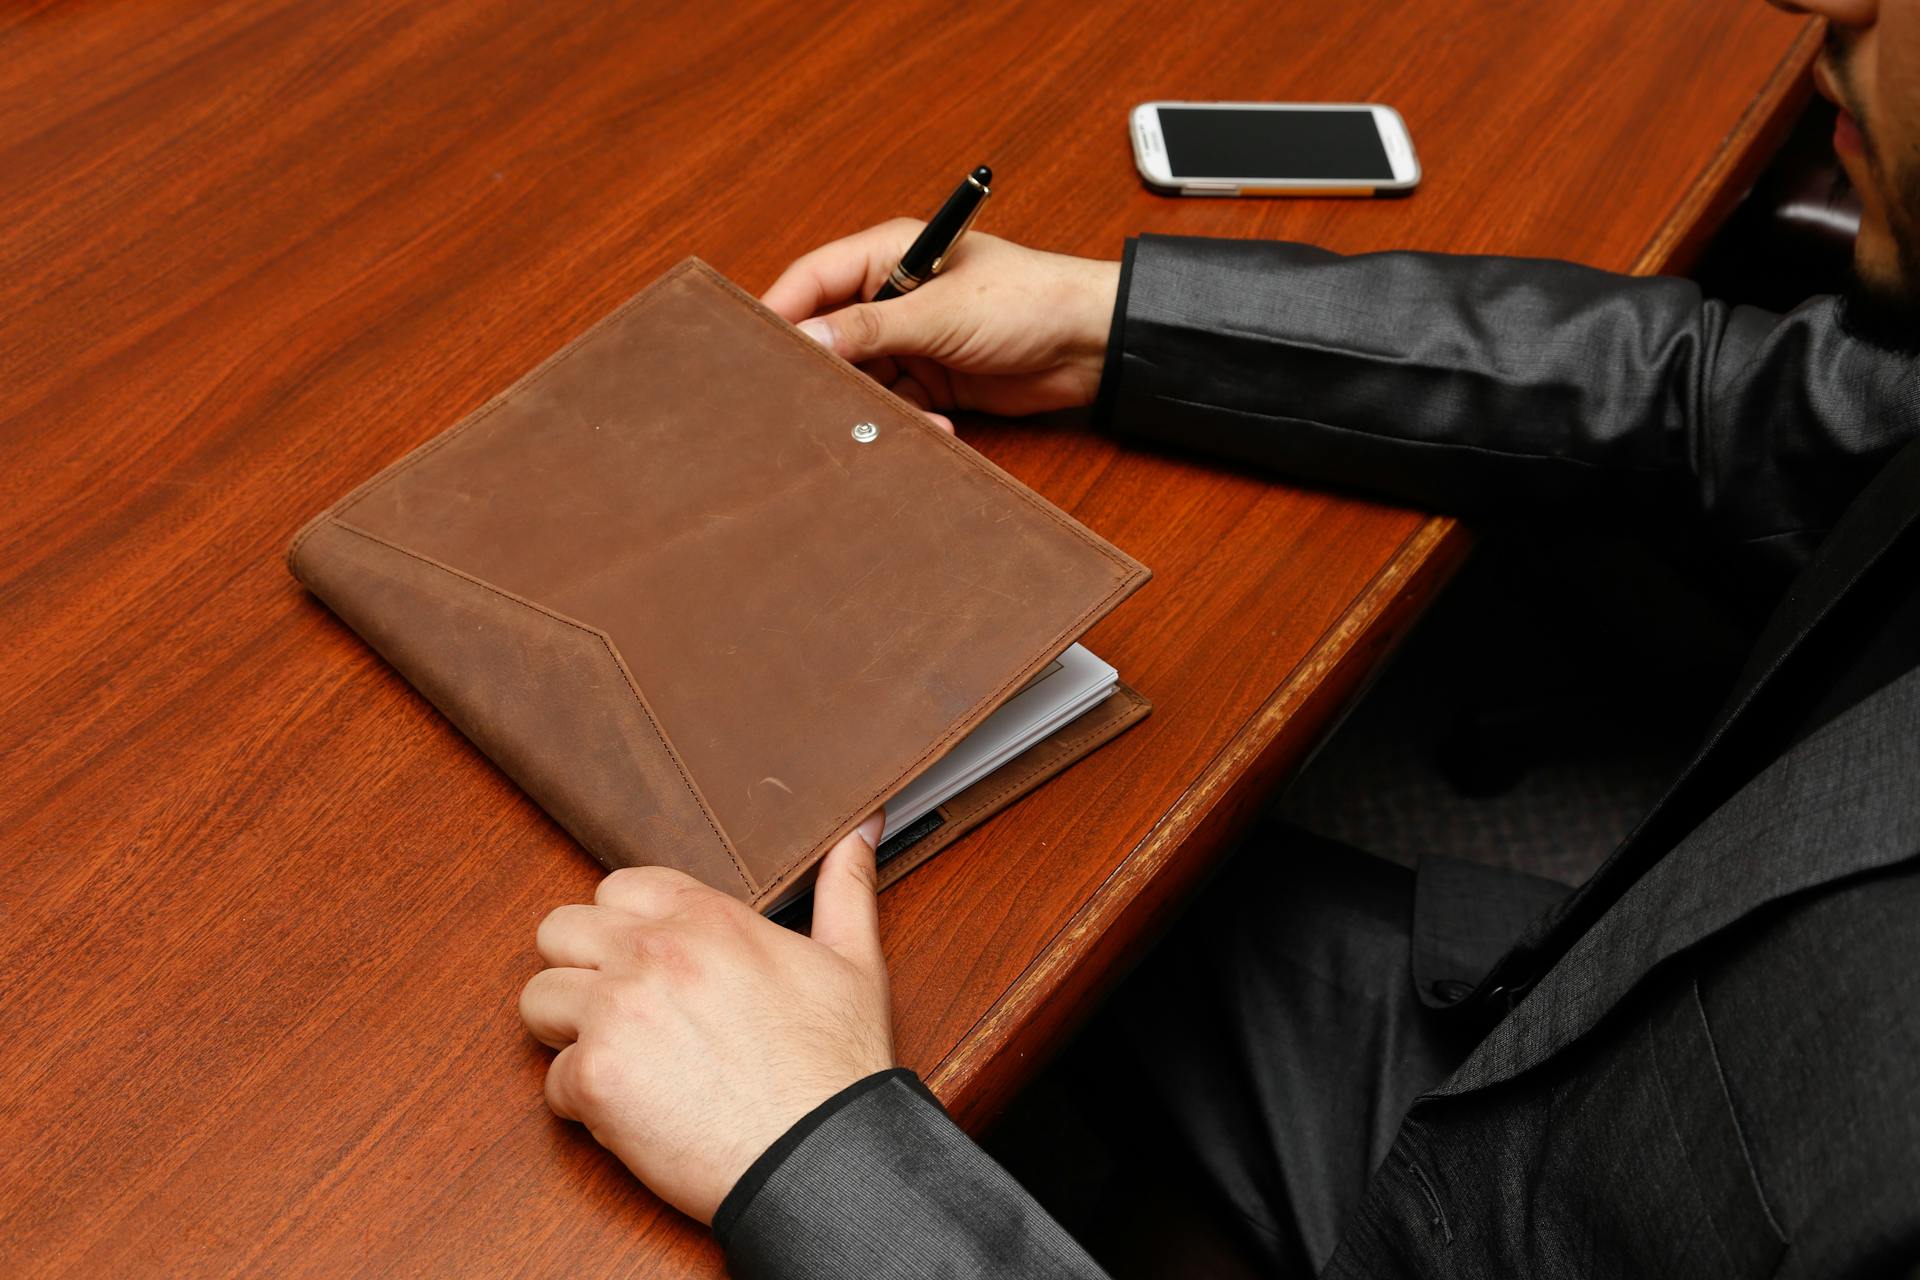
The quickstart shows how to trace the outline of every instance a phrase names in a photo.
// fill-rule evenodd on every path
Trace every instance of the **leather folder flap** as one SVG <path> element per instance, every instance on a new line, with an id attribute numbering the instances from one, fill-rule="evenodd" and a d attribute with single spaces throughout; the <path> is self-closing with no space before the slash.
<path id="1" fill-rule="evenodd" d="M 749 901 L 755 888 L 604 634 L 331 519 L 310 533 L 297 562 L 303 580 L 587 849 L 608 866 L 666 862 Z"/>
<path id="2" fill-rule="evenodd" d="M 529 707 L 560 687 L 636 708 L 655 742 L 646 777 L 671 763 L 715 836 L 685 869 L 766 905 L 801 880 L 833 842 L 936 759 L 1148 576 L 1146 570 L 691 258 L 486 405 L 375 477 L 303 531 L 290 554 L 297 573 L 381 650 L 525 787 L 604 861 L 685 862 L 689 845 L 671 840 L 655 851 L 616 839 L 611 766 L 584 753 L 614 749 L 538 728 Z M 346 554 L 343 531 L 516 605 L 520 619 L 579 649 L 575 659 L 534 659 L 508 629 L 460 639 L 412 634 L 429 623 L 395 604 L 347 603 L 369 551 L 328 569 L 317 562 Z M 512 662 L 519 691 L 483 690 L 443 664 Z M 697 832 L 690 809 L 674 800 L 676 831 Z"/>

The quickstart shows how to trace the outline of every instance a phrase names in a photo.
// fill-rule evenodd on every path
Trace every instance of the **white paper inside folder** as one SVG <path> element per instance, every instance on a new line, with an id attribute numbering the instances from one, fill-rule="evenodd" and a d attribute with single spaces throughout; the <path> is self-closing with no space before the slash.
<path id="1" fill-rule="evenodd" d="M 1099 704 L 1116 689 L 1118 677 L 1115 669 L 1075 643 L 945 755 L 886 804 L 883 836 L 903 829 Z"/>

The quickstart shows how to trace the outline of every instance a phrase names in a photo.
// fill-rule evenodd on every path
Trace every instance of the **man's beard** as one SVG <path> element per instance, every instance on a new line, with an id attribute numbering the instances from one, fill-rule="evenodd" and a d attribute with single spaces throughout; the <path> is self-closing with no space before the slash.
<path id="1" fill-rule="evenodd" d="M 1862 139 L 1865 161 L 1872 175 L 1882 187 L 1896 253 L 1895 280 L 1869 280 L 1856 269 L 1851 272 L 1838 318 L 1841 328 L 1854 337 L 1893 352 L 1920 355 L 1920 165 L 1898 174 L 1887 166 L 1877 144 L 1877 124 L 1852 111 Z M 1856 101 L 1851 74 L 1852 41 L 1839 23 L 1829 24 L 1824 55 L 1841 86 L 1844 110 Z M 1836 173 L 1836 192 L 1853 185 L 1844 169 Z"/>
<path id="2" fill-rule="evenodd" d="M 1843 295 L 1838 318 L 1839 326 L 1849 335 L 1890 352 L 1908 355 L 1920 355 L 1920 292 L 1864 279 L 1854 271 Z"/>
<path id="3" fill-rule="evenodd" d="M 1897 281 L 1869 280 L 1856 269 L 1850 271 L 1838 319 L 1842 329 L 1854 337 L 1895 353 L 1920 355 L 1920 171 L 1906 175 L 1890 195 L 1892 231 L 1897 255 Z"/>

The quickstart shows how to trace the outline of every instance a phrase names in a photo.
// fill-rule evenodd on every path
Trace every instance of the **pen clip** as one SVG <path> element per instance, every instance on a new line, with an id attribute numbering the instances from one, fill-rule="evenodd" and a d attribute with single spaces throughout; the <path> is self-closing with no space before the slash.
<path id="1" fill-rule="evenodd" d="M 941 272 L 948 258 L 971 226 L 986 202 L 987 194 L 983 194 L 970 211 L 946 249 L 929 267 L 927 278 L 931 278 Z M 982 187 L 981 191 L 986 192 L 986 188 Z"/>

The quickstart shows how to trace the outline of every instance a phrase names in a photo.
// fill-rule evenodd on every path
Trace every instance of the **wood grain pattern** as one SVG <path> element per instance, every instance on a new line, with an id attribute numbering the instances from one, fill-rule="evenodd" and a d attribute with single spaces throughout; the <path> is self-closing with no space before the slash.
<path id="1" fill-rule="evenodd" d="M 279 555 L 299 521 L 462 415 L 690 251 L 753 289 L 818 241 L 900 212 L 924 213 L 969 165 L 990 162 L 999 178 L 983 227 L 1055 250 L 1114 256 L 1128 232 L 1302 237 L 1347 250 L 1391 246 L 1569 256 L 1618 270 L 1676 262 L 1751 168 L 1800 87 L 1811 27 L 1748 0 L 1492 0 L 1102 5 L 507 4 L 258 3 L 9 6 L 0 16 L 0 673 L 0 1274 L 428 1273 L 711 1274 L 713 1246 L 539 1101 L 545 1056 L 514 1013 L 541 915 L 590 894 L 596 869 L 564 835 L 286 574 Z M 971 1124 L 991 1114 L 1324 731 L 1462 551 L 1453 523 L 1116 442 L 1063 421 L 962 424 L 992 458 L 1156 569 L 1156 580 L 1088 639 L 1158 706 L 1153 718 L 911 875 L 882 900 L 904 1055 Z M 1411 200 L 1255 202 L 1159 199 L 1134 181 L 1122 119 L 1150 97 L 1385 99 L 1407 116 L 1428 176 Z"/>

